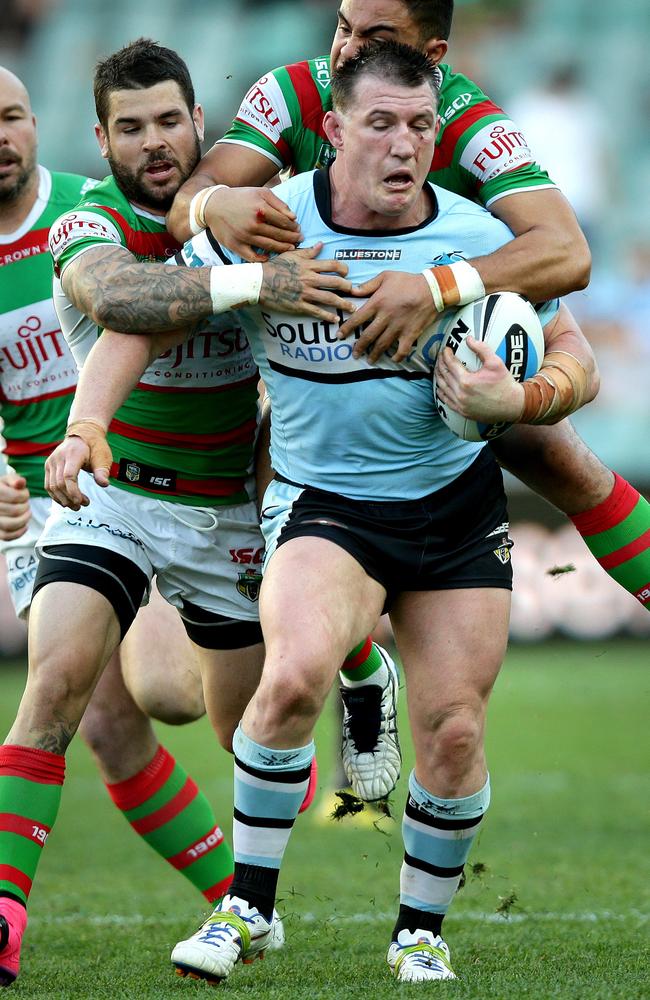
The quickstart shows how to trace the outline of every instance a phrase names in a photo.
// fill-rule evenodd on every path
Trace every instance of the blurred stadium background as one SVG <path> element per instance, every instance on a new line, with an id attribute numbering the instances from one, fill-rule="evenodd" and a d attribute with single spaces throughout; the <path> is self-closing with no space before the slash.
<path id="1" fill-rule="evenodd" d="M 449 62 L 478 81 L 486 92 L 509 111 L 527 135 L 539 160 L 563 187 L 589 236 L 595 259 L 590 287 L 569 301 L 596 349 L 602 376 L 600 398 L 575 417 L 575 424 L 592 449 L 646 494 L 650 489 L 650 388 L 650 198 L 650 63 L 646 55 L 650 31 L 650 4 L 645 0 L 619 0 L 615 5 L 575 0 L 457 0 Z M 94 113 L 90 83 L 95 60 L 142 34 L 178 49 L 190 66 L 199 99 L 205 107 L 209 143 L 225 130 L 248 86 L 265 70 L 282 63 L 327 51 L 335 21 L 336 0 L 140 0 L 1 0 L 0 63 L 17 72 L 27 84 L 39 122 L 41 160 L 51 168 L 102 176 L 105 171 L 93 137 Z M 593 561 L 579 537 L 560 515 L 513 480 L 509 480 L 516 574 L 512 622 L 512 639 L 531 643 L 559 634 L 580 639 L 650 635 L 650 614 L 619 589 Z M 14 620 L 0 572 L 0 656 L 15 656 L 24 650 L 24 630 Z M 575 570 L 551 576 L 549 569 L 572 566 Z"/>

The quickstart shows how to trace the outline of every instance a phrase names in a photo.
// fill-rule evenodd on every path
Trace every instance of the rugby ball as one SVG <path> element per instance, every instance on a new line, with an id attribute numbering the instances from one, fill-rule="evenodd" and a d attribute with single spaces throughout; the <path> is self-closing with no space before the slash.
<path id="1" fill-rule="evenodd" d="M 501 359 L 517 381 L 521 382 L 535 375 L 541 366 L 545 351 L 543 329 L 534 307 L 520 295 L 510 292 L 492 293 L 459 309 L 443 320 L 437 331 L 437 338 L 441 350 L 448 346 L 469 372 L 477 371 L 482 363 L 465 341 L 469 335 L 488 344 Z M 443 404 L 437 397 L 435 373 L 433 379 L 435 405 L 443 422 L 457 436 L 469 441 L 490 441 L 505 432 L 512 425 L 506 422 L 484 423 L 462 416 Z"/>

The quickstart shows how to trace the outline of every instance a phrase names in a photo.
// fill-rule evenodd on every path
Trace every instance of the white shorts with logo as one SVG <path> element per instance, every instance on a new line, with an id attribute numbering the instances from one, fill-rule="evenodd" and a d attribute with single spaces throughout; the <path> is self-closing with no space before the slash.
<path id="1" fill-rule="evenodd" d="M 54 505 L 38 543 L 37 550 L 59 544 L 86 545 L 108 549 L 129 559 L 143 571 L 150 581 L 156 575 L 159 592 L 169 603 L 178 608 L 186 601 L 213 613 L 242 621 L 259 621 L 258 600 L 264 544 L 259 526 L 256 505 L 252 502 L 226 507 L 209 508 L 188 506 L 132 493 L 113 486 L 99 487 L 88 473 L 81 472 L 78 487 L 90 498 L 90 505 L 77 512 Z M 148 603 L 148 592 L 141 603 Z"/>
<path id="2" fill-rule="evenodd" d="M 31 518 L 26 531 L 21 537 L 10 541 L 0 541 L 0 552 L 5 556 L 9 589 L 17 617 L 24 619 L 31 603 L 33 585 L 37 567 L 36 543 L 42 531 L 54 502 L 48 497 L 35 497 L 30 499 Z"/>

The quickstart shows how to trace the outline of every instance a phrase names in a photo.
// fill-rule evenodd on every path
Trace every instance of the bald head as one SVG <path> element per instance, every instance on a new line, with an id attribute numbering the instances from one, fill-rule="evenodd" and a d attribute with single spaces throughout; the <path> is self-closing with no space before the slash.
<path id="1" fill-rule="evenodd" d="M 37 145 L 36 124 L 27 90 L 21 80 L 13 73 L 4 67 L 0 67 L 0 212 L 3 205 L 16 203 L 20 199 L 27 198 L 37 182 L 36 165 L 36 149 Z"/>
<path id="2" fill-rule="evenodd" d="M 4 104 L 8 102 L 12 103 L 16 102 L 20 104 L 31 114 L 31 105 L 28 92 L 22 81 L 12 72 L 5 67 L 0 66 L 0 103 Z"/>

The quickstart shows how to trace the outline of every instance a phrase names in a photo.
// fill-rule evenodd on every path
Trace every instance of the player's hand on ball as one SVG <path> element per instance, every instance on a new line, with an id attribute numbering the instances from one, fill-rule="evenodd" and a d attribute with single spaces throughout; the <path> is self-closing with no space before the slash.
<path id="1" fill-rule="evenodd" d="M 220 243 L 249 262 L 265 261 L 270 253 L 281 253 L 295 249 L 302 239 L 302 235 L 297 224 L 295 214 L 270 189 L 253 187 L 231 188 L 224 187 L 213 192 L 207 202 L 204 213 L 205 222 Z"/>
<path id="2" fill-rule="evenodd" d="M 464 417 L 489 423 L 498 421 L 515 422 L 521 414 L 524 403 L 524 391 L 522 385 L 515 380 L 503 362 L 488 345 L 468 335 L 467 344 L 482 362 L 482 366 L 477 372 L 469 372 L 448 346 L 438 354 L 435 371 L 437 396 L 444 405 Z"/>
<path id="3" fill-rule="evenodd" d="M 428 284 L 422 275 L 391 271 L 383 271 L 374 278 L 355 289 L 354 296 L 369 298 L 341 327 L 339 334 L 340 338 L 347 338 L 356 330 L 365 326 L 353 349 L 353 355 L 358 358 L 367 353 L 369 361 L 374 362 L 394 344 L 398 345 L 391 359 L 398 362 L 407 357 L 417 339 L 437 316 Z"/>
<path id="4" fill-rule="evenodd" d="M 20 537 L 25 533 L 31 515 L 29 501 L 29 494 L 24 477 L 20 476 L 12 471 L 0 476 L 0 541 L 9 541 Z"/>
<path id="5" fill-rule="evenodd" d="M 334 324 L 340 320 L 337 311 L 353 312 L 355 308 L 352 298 L 344 298 L 353 294 L 353 285 L 347 278 L 348 266 L 339 260 L 316 259 L 323 246 L 321 242 L 314 246 L 282 254 L 263 264 L 263 280 L 260 293 L 260 304 L 292 314 L 312 316 L 320 320 Z"/>

